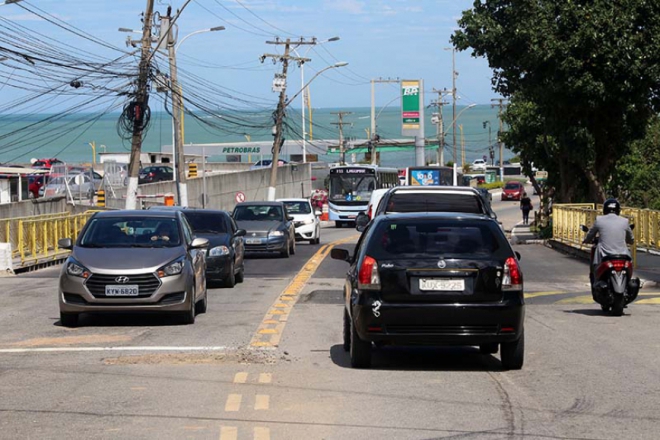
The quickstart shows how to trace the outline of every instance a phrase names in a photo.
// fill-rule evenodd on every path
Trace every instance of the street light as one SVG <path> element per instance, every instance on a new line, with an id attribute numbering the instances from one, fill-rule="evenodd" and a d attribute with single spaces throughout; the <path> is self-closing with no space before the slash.
<path id="1" fill-rule="evenodd" d="M 303 163 L 306 163 L 306 136 L 307 134 L 305 126 L 306 126 L 305 113 L 305 104 L 306 88 L 304 80 L 304 63 L 300 64 L 301 78 L 301 85 L 302 89 L 301 102 L 302 130 L 302 141 L 303 159 Z M 304 58 L 311 49 L 316 46 L 319 45 L 340 40 L 340 37 L 336 36 L 325 40 L 318 42 L 314 45 L 309 46 L 303 57 Z M 291 50 L 300 58 L 300 55 L 295 47 Z"/>
<path id="2" fill-rule="evenodd" d="M 275 201 L 277 176 L 279 149 L 280 145 L 277 145 L 278 134 L 281 133 L 281 123 L 282 117 L 287 106 L 291 104 L 309 85 L 309 84 L 321 74 L 330 69 L 342 67 L 348 65 L 348 62 L 338 62 L 320 70 L 295 94 L 289 99 L 285 101 L 281 107 L 278 104 L 278 114 L 276 124 L 274 127 L 274 133 L 275 139 L 273 147 L 273 157 L 271 165 L 271 169 L 270 184 L 268 188 L 267 197 L 267 201 Z"/>
<path id="3" fill-rule="evenodd" d="M 172 160 L 174 180 L 176 182 L 180 181 L 177 177 L 177 161 L 176 159 L 177 155 L 176 151 L 175 132 L 177 128 L 176 126 L 174 112 L 172 112 L 172 140 L 173 156 Z M 190 37 L 197 34 L 225 30 L 224 25 L 211 28 L 203 29 L 192 32 L 181 39 L 174 47 L 174 57 L 175 59 L 178 50 L 183 42 Z M 173 81 L 172 88 L 173 95 L 177 90 L 178 97 L 180 101 L 180 109 L 181 117 L 180 124 L 181 133 L 183 133 L 183 111 L 184 113 L 183 97 L 181 87 Z M 185 166 L 185 155 L 184 157 L 180 158 L 184 163 L 178 166 Z M 183 135 L 181 141 L 183 143 Z"/>

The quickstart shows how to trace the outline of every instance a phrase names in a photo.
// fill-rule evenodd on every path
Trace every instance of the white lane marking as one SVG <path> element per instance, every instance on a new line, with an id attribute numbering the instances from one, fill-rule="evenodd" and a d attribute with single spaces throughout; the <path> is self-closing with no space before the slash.
<path id="1" fill-rule="evenodd" d="M 0 354 L 7 353 L 37 353 L 44 352 L 48 353 L 67 352 L 91 352 L 114 351 L 177 351 L 181 352 L 192 351 L 225 351 L 230 349 L 230 347 L 224 346 L 194 346 L 190 347 L 180 346 L 118 346 L 114 347 L 55 347 L 25 348 L 0 349 Z"/>

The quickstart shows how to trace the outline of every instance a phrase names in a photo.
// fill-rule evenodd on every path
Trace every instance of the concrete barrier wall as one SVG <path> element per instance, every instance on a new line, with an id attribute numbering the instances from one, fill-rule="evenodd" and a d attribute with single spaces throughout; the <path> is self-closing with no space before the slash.
<path id="1" fill-rule="evenodd" d="M 222 174 L 206 175 L 206 208 L 213 209 L 232 210 L 236 204 L 235 199 L 236 193 L 240 192 L 244 193 L 246 201 L 259 201 L 266 200 L 270 177 L 270 168 Z M 312 191 L 311 180 L 311 164 L 298 164 L 278 167 L 276 197 L 280 198 L 293 197 L 309 197 Z M 187 180 L 189 207 L 203 207 L 204 180 L 203 176 Z M 139 185 L 139 195 L 176 193 L 176 186 L 174 182 L 160 182 L 159 183 Z M 125 203 L 124 199 L 125 189 L 115 190 L 117 199 L 113 199 L 111 194 L 106 193 L 106 207 L 123 209 Z M 163 204 L 163 199 L 143 199 L 145 207 L 156 204 Z"/>
<path id="2" fill-rule="evenodd" d="M 19 202 L 15 202 L 0 205 L 0 218 L 4 219 L 7 218 L 28 217 L 38 215 L 59 213 L 68 211 L 66 200 L 63 196 L 59 198 L 45 199 L 37 199 L 37 201 L 30 200 L 26 200 Z"/>

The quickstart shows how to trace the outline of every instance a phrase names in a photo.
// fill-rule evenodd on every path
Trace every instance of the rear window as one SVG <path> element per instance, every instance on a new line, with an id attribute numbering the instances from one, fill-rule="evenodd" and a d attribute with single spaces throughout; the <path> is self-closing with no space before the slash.
<path id="1" fill-rule="evenodd" d="M 510 252 L 509 247 L 499 227 L 493 222 L 462 220 L 408 219 L 400 221 L 381 221 L 372 233 L 367 250 L 367 254 L 377 259 L 397 259 L 403 256 L 423 258 L 464 258 L 485 259 L 489 258 L 504 259 Z"/>
<path id="2" fill-rule="evenodd" d="M 452 194 L 432 192 L 426 193 L 396 193 L 391 196 L 385 209 L 387 213 L 396 212 L 400 213 L 413 212 L 444 212 L 467 213 L 481 214 L 485 213 L 479 200 L 479 197 L 475 194 Z"/>

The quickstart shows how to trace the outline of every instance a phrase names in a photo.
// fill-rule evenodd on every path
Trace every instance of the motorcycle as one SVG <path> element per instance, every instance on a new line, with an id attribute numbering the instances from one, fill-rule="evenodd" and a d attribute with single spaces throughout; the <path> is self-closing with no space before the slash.
<path id="1" fill-rule="evenodd" d="M 637 298 L 640 287 L 640 282 L 639 278 L 633 276 L 633 267 L 632 258 L 627 255 L 609 255 L 604 257 L 593 273 L 593 265 L 598 239 L 597 237 L 592 245 L 591 252 L 590 267 L 592 271 L 590 276 L 592 296 L 595 302 L 599 303 L 603 312 L 610 312 L 615 316 L 623 316 L 623 309 Z M 583 232 L 588 232 L 589 228 L 584 225 L 579 226 Z M 631 225 L 632 230 L 635 225 Z"/>

